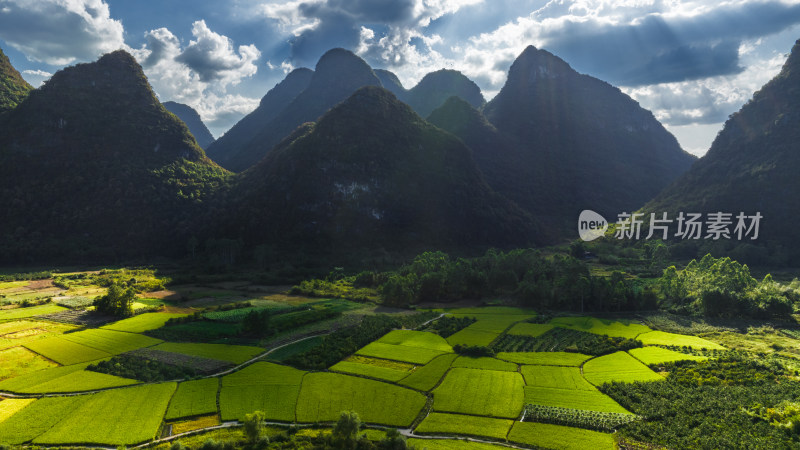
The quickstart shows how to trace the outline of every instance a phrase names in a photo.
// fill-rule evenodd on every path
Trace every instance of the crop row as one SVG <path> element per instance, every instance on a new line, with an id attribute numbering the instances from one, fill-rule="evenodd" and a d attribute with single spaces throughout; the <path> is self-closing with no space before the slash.
<path id="1" fill-rule="evenodd" d="M 545 423 L 570 426 L 601 431 L 614 431 L 621 426 L 639 419 L 637 415 L 608 412 L 591 411 L 558 407 L 530 404 L 525 405 L 524 419 L 525 421 Z"/>

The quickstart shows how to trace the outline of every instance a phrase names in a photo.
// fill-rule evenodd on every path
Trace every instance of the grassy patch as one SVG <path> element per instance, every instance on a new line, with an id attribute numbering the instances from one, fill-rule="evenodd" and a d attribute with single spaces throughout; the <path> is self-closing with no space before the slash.
<path id="1" fill-rule="evenodd" d="M 393 330 L 376 341 L 387 344 L 429 349 L 441 352 L 453 352 L 452 348 L 444 338 L 433 333 L 420 331 L 398 330 Z"/>
<path id="2" fill-rule="evenodd" d="M 528 386 L 532 386 L 576 390 L 586 390 L 595 391 L 594 386 L 584 379 L 579 367 L 524 365 L 520 370 Z"/>
<path id="3" fill-rule="evenodd" d="M 408 376 L 415 366 L 411 364 L 387 360 L 361 357 L 356 355 L 338 363 L 331 367 L 330 370 L 366 376 L 395 382 Z"/>
<path id="4" fill-rule="evenodd" d="M 522 376 L 516 372 L 503 372 L 499 371 L 459 368 L 455 368 L 450 370 L 441 384 L 433 391 L 434 397 L 434 409 L 437 411 L 480 415 L 504 418 L 516 418 L 522 410 L 524 393 L 524 382 Z"/>
<path id="5" fill-rule="evenodd" d="M 30 441 L 49 430 L 64 419 L 66 415 L 78 408 L 88 400 L 88 396 L 74 396 L 72 397 L 49 397 L 38 399 L 4 421 L 0 422 L 0 442 L 7 445 L 17 445 Z"/>
<path id="6" fill-rule="evenodd" d="M 222 420 L 243 420 L 245 415 L 257 410 L 263 411 L 267 419 L 291 422 L 295 420 L 295 414 L 296 404 L 301 383 L 305 372 L 290 367 L 264 362 L 258 362 L 247 367 L 242 370 L 222 378 L 222 389 L 220 395 L 220 407 Z"/>
<path id="7" fill-rule="evenodd" d="M 47 303 L 47 304 L 29 307 L 9 309 L 7 310 L 0 310 L 0 321 L 22 319 L 64 311 L 68 309 L 53 303 Z"/>
<path id="8" fill-rule="evenodd" d="M 596 450 L 607 449 L 612 450 L 616 447 L 612 434 L 556 425 L 527 422 L 515 422 L 509 434 L 509 440 L 518 443 L 552 449 L 579 450 L 591 449 Z"/>
<path id="9" fill-rule="evenodd" d="M 540 365 L 563 366 L 571 366 L 578 367 L 593 356 L 578 353 L 566 352 L 500 352 L 495 356 L 499 359 L 514 362 L 520 364 Z"/>
<path id="10" fill-rule="evenodd" d="M 377 341 L 369 344 L 357 351 L 357 354 L 365 356 L 394 360 L 419 364 L 425 364 L 429 362 L 434 358 L 445 353 L 443 351 L 420 347 L 414 347 L 402 345 L 389 344 Z"/>
<path id="11" fill-rule="evenodd" d="M 597 386 L 614 381 L 621 382 L 652 381 L 663 380 L 663 378 L 651 370 L 646 366 L 625 352 L 617 352 L 587 361 L 583 367 L 584 376 L 588 381 Z"/>
<path id="12" fill-rule="evenodd" d="M 488 450 L 509 449 L 506 446 L 462 440 L 446 439 L 427 439 L 413 438 L 406 441 L 417 449 L 436 450 Z"/>
<path id="13" fill-rule="evenodd" d="M 96 360 L 106 358 L 112 356 L 111 354 L 64 338 L 59 336 L 30 342 L 25 344 L 26 347 L 39 354 L 60 364 L 67 365 L 72 365 Z"/>
<path id="14" fill-rule="evenodd" d="M 205 414 L 216 414 L 217 410 L 217 394 L 219 387 L 219 380 L 215 378 L 197 380 L 181 382 L 178 386 L 177 390 L 171 400 L 165 418 L 167 420 L 172 420 L 187 417 L 197 416 Z"/>
<path id="15" fill-rule="evenodd" d="M 478 357 L 460 356 L 452 363 L 452 367 L 492 370 L 516 372 L 518 368 L 516 364 L 511 363 L 488 357 Z"/>
<path id="16" fill-rule="evenodd" d="M 17 390 L 17 392 L 24 393 L 61 393 L 87 391 L 117 387 L 127 386 L 140 383 L 139 381 L 86 370 L 82 370 L 73 372 L 45 382 Z"/>
<path id="17" fill-rule="evenodd" d="M 160 427 L 165 410 L 176 387 L 176 383 L 162 383 L 122 389 L 111 390 L 89 395 L 87 399 L 71 409 L 64 419 L 32 442 L 39 444 L 57 445 L 75 443 L 110 445 L 131 445 L 154 439 Z"/>
<path id="18" fill-rule="evenodd" d="M 555 326 L 551 324 L 537 324 L 522 322 L 514 325 L 508 332 L 508 334 L 515 335 L 521 335 L 533 337 L 537 337 L 543 334 L 552 329 Z"/>
<path id="19" fill-rule="evenodd" d="M 221 344 L 187 343 L 177 343 L 167 342 L 156 346 L 152 349 L 163 351 L 231 362 L 237 364 L 242 363 L 251 359 L 259 354 L 265 352 L 263 348 L 257 347 Z"/>
<path id="20" fill-rule="evenodd" d="M 477 346 L 487 346 L 499 336 L 499 333 L 484 331 L 473 329 L 471 324 L 471 326 L 461 330 L 450 336 L 447 341 L 450 345 Z"/>
<path id="21" fill-rule="evenodd" d="M 202 417 L 191 420 L 183 421 L 171 424 L 172 426 L 172 431 L 173 435 L 216 426 L 220 424 L 220 419 L 218 415 L 211 415 Z"/>
<path id="22" fill-rule="evenodd" d="M 640 324 L 625 320 L 617 320 L 599 319 L 591 317 L 559 317 L 551 320 L 550 323 L 556 326 L 602 335 L 606 335 L 614 337 L 622 337 L 632 339 L 640 334 L 652 331 L 649 327 Z"/>
<path id="23" fill-rule="evenodd" d="M 87 330 L 65 334 L 62 338 L 73 342 L 90 347 L 114 355 L 123 353 L 140 348 L 154 346 L 162 341 L 144 335 L 101 329 L 89 329 Z"/>
<path id="24" fill-rule="evenodd" d="M 527 386 L 525 389 L 525 403 L 529 404 L 549 406 L 581 410 L 595 411 L 627 414 L 629 412 L 609 397 L 595 389 L 593 390 L 573 390 L 557 388 L 532 386 Z"/>
<path id="25" fill-rule="evenodd" d="M 139 333 L 163 327 L 166 322 L 172 318 L 183 317 L 187 314 L 155 313 L 145 313 L 126 319 L 101 327 L 103 329 L 135 333 Z"/>
<path id="26" fill-rule="evenodd" d="M 514 420 L 506 419 L 500 419 L 463 415 L 439 413 L 434 412 L 428 415 L 419 425 L 415 430 L 415 433 L 426 434 L 446 434 L 476 436 L 483 436 L 501 440 L 505 440 L 506 436 L 511 428 Z"/>
<path id="27" fill-rule="evenodd" d="M 4 399 L 0 400 L 0 423 L 6 420 L 24 408 L 34 401 L 35 399 L 30 398 L 28 399 Z"/>
<path id="28" fill-rule="evenodd" d="M 435 358 L 427 364 L 417 369 L 405 378 L 399 381 L 399 384 L 423 391 L 430 391 L 440 381 L 458 355 L 454 354 L 445 354 Z"/>
<path id="29" fill-rule="evenodd" d="M 341 411 L 352 410 L 358 413 L 363 422 L 393 426 L 408 426 L 423 408 L 426 402 L 425 396 L 417 392 L 390 384 L 351 376 L 329 373 L 309 373 L 304 378 L 297 405 L 297 420 L 301 422 L 334 421 L 338 419 Z M 481 371 L 491 373 L 495 372 Z"/>
<path id="30" fill-rule="evenodd" d="M 323 339 L 323 336 L 317 336 L 298 342 L 296 342 L 280 348 L 270 353 L 266 358 L 267 359 L 273 361 L 282 362 L 293 356 L 303 353 L 321 344 Z"/>
<path id="31" fill-rule="evenodd" d="M 642 348 L 632 349 L 627 352 L 643 363 L 647 365 L 659 364 L 678 361 L 687 360 L 699 361 L 708 359 L 707 357 L 691 355 L 670 350 L 659 347 L 644 347 Z"/>
<path id="32" fill-rule="evenodd" d="M 638 338 L 644 345 L 655 345 L 676 346 L 681 347 L 685 346 L 697 349 L 713 349 L 724 350 L 724 347 L 714 342 L 695 336 L 677 334 L 660 331 L 653 331 L 641 334 Z M 741 336 L 739 333 L 734 336 Z"/>
<path id="33" fill-rule="evenodd" d="M 56 366 L 54 362 L 48 360 L 24 347 L 12 347 L 0 351 L 0 380 L 17 377 L 21 375 Z"/>

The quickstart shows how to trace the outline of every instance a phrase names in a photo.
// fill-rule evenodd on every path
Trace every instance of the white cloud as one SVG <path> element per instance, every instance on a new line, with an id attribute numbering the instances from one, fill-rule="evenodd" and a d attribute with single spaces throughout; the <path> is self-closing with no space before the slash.
<path id="1" fill-rule="evenodd" d="M 90 61 L 105 53 L 124 47 L 122 22 L 111 18 L 108 5 L 101 0 L 0 0 L 0 37 L 10 45 L 24 54 L 28 59 L 55 65 L 63 65 L 78 61 Z"/>
<path id="2" fill-rule="evenodd" d="M 34 87 L 39 87 L 48 79 L 53 75 L 51 73 L 43 70 L 34 70 L 29 69 L 21 71 L 21 74 L 26 81 Z"/>
<path id="3" fill-rule="evenodd" d="M 183 48 L 180 41 L 169 29 L 161 28 L 145 33 L 145 45 L 139 49 L 130 49 L 135 57 L 140 61 L 149 80 L 162 101 L 170 100 L 187 104 L 197 110 L 201 117 L 214 135 L 219 135 L 237 120 L 257 107 L 260 99 L 227 93 L 229 88 L 256 74 L 258 68 L 256 62 L 260 56 L 260 51 L 253 45 L 240 45 L 237 51 L 229 38 L 214 32 L 202 21 L 195 21 L 192 31 L 194 38 Z"/>

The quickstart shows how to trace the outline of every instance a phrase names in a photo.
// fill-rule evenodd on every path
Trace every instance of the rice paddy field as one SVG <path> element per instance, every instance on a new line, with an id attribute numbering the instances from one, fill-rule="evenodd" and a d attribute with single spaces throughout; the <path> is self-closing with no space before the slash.
<path id="1" fill-rule="evenodd" d="M 431 450 L 483 450 L 506 448 L 492 442 L 538 448 L 561 449 L 614 449 L 614 434 L 595 430 L 614 430 L 616 425 L 639 419 L 597 388 L 607 382 L 662 381 L 648 366 L 683 360 L 701 361 L 708 358 L 665 348 L 720 349 L 724 347 L 702 338 L 655 330 L 634 321 L 570 316 L 557 317 L 544 323 L 529 323 L 537 314 L 529 309 L 500 306 L 449 309 L 445 313 L 457 317 L 474 317 L 477 321 L 445 338 L 433 332 L 395 329 L 356 349 L 324 370 L 310 371 L 292 367 L 282 362 L 322 344 L 324 337 L 297 334 L 295 340 L 275 340 L 276 345 L 290 344 L 251 362 L 271 348 L 265 341 L 225 338 L 237 330 L 236 321 L 253 310 L 294 311 L 298 305 L 319 305 L 352 314 L 362 307 L 356 302 L 272 296 L 250 300 L 252 306 L 227 310 L 215 306 L 247 300 L 250 294 L 234 284 L 207 286 L 189 286 L 138 300 L 150 305 L 174 295 L 186 301 L 178 308 L 140 314 L 121 320 L 96 324 L 56 322 L 50 314 L 72 310 L 54 303 L 0 311 L 0 444 L 53 446 L 129 446 L 147 443 L 165 434 L 201 430 L 230 421 L 241 421 L 256 409 L 264 412 L 267 420 L 287 424 L 321 424 L 322 428 L 300 430 L 312 434 L 327 433 L 342 411 L 356 411 L 365 424 L 413 429 L 409 443 Z M 219 362 L 215 368 L 178 381 L 153 383 L 87 370 L 88 365 L 117 355 L 133 356 L 178 365 L 197 360 Z M 575 342 L 564 342 L 554 351 L 521 351 L 531 348 L 501 348 L 504 337 L 542 343 L 557 330 L 568 341 L 577 331 L 640 340 L 645 346 L 595 357 L 574 352 Z M 182 337 L 209 332 L 202 326 L 226 326 L 217 343 L 173 339 L 160 332 L 169 327 Z M 472 357 L 454 353 L 454 345 L 495 346 L 495 356 Z M 201 315 L 214 321 L 166 325 L 170 319 L 184 317 L 210 305 Z M 104 291 L 99 286 L 79 285 L 69 287 L 69 296 Z M 0 286 L 24 297 L 26 283 L 12 282 Z M 590 429 L 594 415 L 610 421 L 614 427 Z M 239 429 L 225 429 L 206 436 L 242 436 Z M 201 446 L 204 435 L 185 440 Z M 31 398 L 3 398 L 3 393 L 26 396 Z M 377 441 L 385 432 L 369 430 Z M 567 417 L 566 422 L 552 422 L 554 416 Z M 225 369 L 232 370 L 223 376 L 213 375 Z M 179 330 L 195 327 L 188 335 Z M 347 324 L 359 323 L 350 317 Z"/>

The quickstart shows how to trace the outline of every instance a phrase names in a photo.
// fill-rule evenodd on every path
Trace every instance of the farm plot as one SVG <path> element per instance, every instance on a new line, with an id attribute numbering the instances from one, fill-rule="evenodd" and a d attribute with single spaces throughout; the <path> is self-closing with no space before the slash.
<path id="1" fill-rule="evenodd" d="M 641 334 L 638 338 L 644 345 L 660 345 L 669 346 L 688 347 L 696 349 L 710 349 L 725 350 L 723 346 L 711 341 L 695 336 L 684 335 L 659 331 L 651 331 L 651 332 Z"/>
<path id="2" fill-rule="evenodd" d="M 21 320 L 0 323 L 0 350 L 7 348 L 19 346 L 32 341 L 43 339 L 75 329 L 74 326 L 49 322 Z"/>
<path id="3" fill-rule="evenodd" d="M 68 309 L 53 303 L 49 303 L 30 307 L 24 307 L 5 310 L 0 310 L 0 321 L 13 320 L 60 312 Z"/>
<path id="4" fill-rule="evenodd" d="M 525 394 L 525 403 L 528 404 L 548 406 L 581 410 L 605 412 L 625 414 L 629 412 L 612 399 L 604 394 L 596 390 L 572 390 L 546 387 L 526 386 L 524 390 Z"/>
<path id="5" fill-rule="evenodd" d="M 432 390 L 442 378 L 450 367 L 452 363 L 459 355 L 454 354 L 445 354 L 435 358 L 430 362 L 422 367 L 418 368 L 405 378 L 399 381 L 399 384 L 407 386 L 417 390 L 426 391 Z"/>
<path id="6" fill-rule="evenodd" d="M 310 373 L 304 377 L 297 404 L 297 421 L 302 422 L 314 422 L 337 421 L 341 411 L 353 410 L 358 413 L 364 423 L 368 423 L 402 427 L 410 424 L 426 404 L 426 397 L 415 391 L 386 383 L 350 376 L 331 373 Z M 488 371 L 481 372 L 496 373 Z"/>
<path id="7" fill-rule="evenodd" d="M 523 365 L 521 369 L 521 372 L 528 386 L 532 386 L 563 389 L 596 391 L 595 387 L 584 379 L 578 367 L 548 366 Z"/>
<path id="8" fill-rule="evenodd" d="M 27 387 L 19 389 L 15 392 L 24 393 L 62 393 L 88 391 L 139 384 L 139 381 L 115 376 L 86 370 L 81 370 L 66 374 L 57 378 Z"/>
<path id="9" fill-rule="evenodd" d="M 678 352 L 659 347 L 645 347 L 628 350 L 628 353 L 646 365 L 661 364 L 665 363 L 685 360 L 700 361 L 707 360 L 707 357 L 688 354 Z"/>
<path id="10" fill-rule="evenodd" d="M 62 336 L 65 339 L 83 345 L 114 355 L 120 354 L 140 348 L 153 346 L 163 341 L 139 334 L 100 329 L 90 329 L 73 333 L 69 333 Z"/>
<path id="11" fill-rule="evenodd" d="M 531 404 L 526 404 L 523 414 L 525 421 L 569 426 L 594 430 L 614 432 L 621 426 L 640 419 L 638 416 L 628 413 L 606 412 L 586 410 Z"/>
<path id="12" fill-rule="evenodd" d="M 406 377 L 417 367 L 411 364 L 394 361 L 364 357 L 356 355 L 338 363 L 331 367 L 329 370 L 347 373 L 396 382 Z"/>
<path id="13" fill-rule="evenodd" d="M 103 329 L 128 332 L 133 333 L 142 333 L 146 331 L 163 327 L 169 319 L 183 317 L 187 316 L 187 314 L 157 313 L 145 313 L 101 327 Z"/>
<path id="14" fill-rule="evenodd" d="M 663 378 L 651 370 L 646 366 L 625 352 L 618 352 L 592 359 L 586 362 L 583 367 L 584 377 L 594 385 L 599 386 L 605 383 L 615 381 L 621 382 L 652 381 L 663 380 Z"/>
<path id="15" fill-rule="evenodd" d="M 470 326 L 473 330 L 496 333 L 502 333 L 512 325 L 516 323 L 527 319 L 534 316 L 518 315 L 475 315 L 478 320 Z"/>
<path id="16" fill-rule="evenodd" d="M 452 363 L 452 367 L 457 368 L 466 368 L 505 371 L 516 372 L 518 368 L 517 364 L 511 363 L 494 358 L 488 357 L 477 357 L 460 356 Z"/>
<path id="17" fill-rule="evenodd" d="M 424 348 L 444 353 L 453 352 L 452 348 L 445 339 L 433 333 L 428 332 L 404 330 L 393 330 L 376 341 L 378 342 L 388 344 L 420 348 Z"/>
<path id="18" fill-rule="evenodd" d="M 450 370 L 441 384 L 433 391 L 434 397 L 434 410 L 444 412 L 460 413 L 505 418 L 516 418 L 522 410 L 524 394 L 524 382 L 522 376 L 517 372 L 505 372 L 489 370 L 455 368 Z"/>
<path id="19" fill-rule="evenodd" d="M 4 421 L 0 422 L 0 443 L 8 445 L 17 445 L 30 441 L 50 429 L 64 419 L 64 417 L 87 401 L 89 396 L 72 396 L 70 397 L 47 397 L 36 400 L 19 411 Z"/>
<path id="20" fill-rule="evenodd" d="M 612 434 L 556 425 L 527 422 L 515 422 L 509 434 L 509 441 L 550 449 L 581 450 L 589 449 L 598 450 L 606 449 L 613 450 L 616 446 Z"/>
<path id="21" fill-rule="evenodd" d="M 224 369 L 232 366 L 233 364 L 229 362 L 177 353 L 155 350 L 151 348 L 143 348 L 127 353 L 127 355 L 158 361 L 167 364 L 190 369 L 202 374 L 209 374 L 216 373 Z"/>
<path id="22" fill-rule="evenodd" d="M 0 383 L 0 390 L 12 392 L 21 392 L 32 387 L 61 377 L 72 373 L 84 370 L 89 363 L 83 363 L 74 365 L 57 367 L 41 370 L 17 377 L 5 380 Z"/>
<path id="23" fill-rule="evenodd" d="M 513 335 L 520 335 L 532 337 L 537 337 L 551 330 L 555 326 L 551 324 L 538 324 L 523 322 L 514 325 L 508 332 L 508 334 Z"/>
<path id="24" fill-rule="evenodd" d="M 517 320 L 523 320 L 527 318 L 535 316 L 536 314 L 533 310 L 521 308 L 504 306 L 486 306 L 484 307 L 473 307 L 449 309 L 446 311 L 450 314 L 457 316 L 473 316 L 477 317 L 486 315 L 505 316 L 527 316 Z"/>
<path id="25" fill-rule="evenodd" d="M 59 336 L 30 342 L 23 345 L 31 350 L 43 356 L 60 364 L 69 365 L 92 361 L 105 358 L 112 356 L 110 353 L 77 343 Z"/>
<path id="26" fill-rule="evenodd" d="M 57 364 L 48 360 L 24 347 L 13 347 L 0 350 L 0 380 L 16 377 L 28 373 L 56 366 Z"/>
<path id="27" fill-rule="evenodd" d="M 217 410 L 217 393 L 219 389 L 219 380 L 215 378 L 204 379 L 182 382 L 179 384 L 177 390 L 171 400 L 165 418 L 167 420 L 173 420 L 186 417 L 200 416 L 206 414 L 216 414 Z"/>
<path id="28" fill-rule="evenodd" d="M 454 346 L 456 345 L 471 346 L 487 346 L 499 336 L 499 333 L 483 331 L 474 329 L 471 329 L 472 325 L 459 331 L 447 338 L 448 343 Z"/>
<path id="29" fill-rule="evenodd" d="M 500 352 L 495 356 L 499 359 L 520 364 L 560 366 L 569 366 L 578 367 L 593 356 L 578 353 L 566 352 Z"/>
<path id="30" fill-rule="evenodd" d="M 484 437 L 488 437 L 496 439 L 505 440 L 507 435 L 511 428 L 513 420 L 454 414 L 439 413 L 433 412 L 428 415 L 419 425 L 414 431 L 420 434 L 453 435 L 460 435 Z"/>
<path id="31" fill-rule="evenodd" d="M 239 364 L 249 360 L 264 352 L 264 349 L 259 347 L 219 344 L 191 343 L 179 343 L 165 342 L 152 348 L 155 350 L 176 353 L 199 357 L 219 360 Z"/>
<path id="32" fill-rule="evenodd" d="M 31 403 L 36 399 L 4 399 L 0 398 L 0 423 L 1 423 L 15 414 L 25 407 Z"/>
<path id="33" fill-rule="evenodd" d="M 429 362 L 434 358 L 446 352 L 427 348 L 390 344 L 376 341 L 367 345 L 356 352 L 358 355 L 407 362 L 417 364 L 425 364 Z"/>
<path id="34" fill-rule="evenodd" d="M 427 439 L 413 438 L 406 441 L 417 449 L 434 450 L 508 450 L 507 446 L 477 442 L 471 442 L 466 440 L 444 439 Z"/>
<path id="35" fill-rule="evenodd" d="M 291 422 L 295 420 L 295 412 L 298 395 L 305 372 L 290 367 L 264 362 L 258 362 L 239 371 L 222 378 L 222 387 L 220 395 L 220 407 L 222 420 L 243 420 L 245 415 L 257 410 L 264 411 L 267 419 Z"/>
<path id="36" fill-rule="evenodd" d="M 553 352 L 576 351 L 582 348 L 595 348 L 607 338 L 592 333 L 559 327 L 555 327 L 534 338 L 529 336 L 521 335 L 505 335 L 493 345 L 494 350 L 505 352 Z"/>
<path id="37" fill-rule="evenodd" d="M 653 331 L 649 327 L 626 320 L 615 320 L 599 319 L 591 317 L 559 317 L 551 320 L 550 323 L 556 326 L 570 329 L 615 337 L 622 337 L 632 339 L 636 338 L 640 334 Z"/>
<path id="38" fill-rule="evenodd" d="M 37 444 L 60 445 L 77 443 L 105 445 L 131 445 L 155 439 L 170 399 L 176 388 L 176 383 L 161 383 L 123 389 L 112 390 L 90 395 L 82 402 L 73 407 L 67 415 L 50 429 L 32 441 Z"/>

